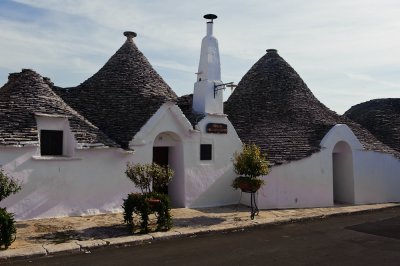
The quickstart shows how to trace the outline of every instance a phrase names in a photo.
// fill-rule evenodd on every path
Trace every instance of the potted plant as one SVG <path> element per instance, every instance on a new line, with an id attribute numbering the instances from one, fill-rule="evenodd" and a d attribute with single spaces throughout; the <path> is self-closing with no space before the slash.
<path id="1" fill-rule="evenodd" d="M 125 173 L 130 180 L 140 189 L 142 193 L 130 193 L 123 203 L 124 215 L 124 221 L 131 226 L 132 230 L 134 229 L 133 218 L 134 213 L 140 216 L 142 220 L 141 227 L 143 232 L 148 232 L 148 228 L 149 214 L 157 212 L 157 230 L 168 229 L 171 227 L 170 202 L 168 195 L 159 193 L 160 189 L 166 187 L 170 181 L 174 173 L 172 169 L 167 166 L 161 166 L 155 163 L 149 164 L 134 164 L 128 163 Z"/>
<path id="2" fill-rule="evenodd" d="M 235 189 L 240 189 L 244 192 L 250 192 L 254 193 L 265 183 L 264 180 L 260 179 L 260 176 L 267 175 L 270 170 L 268 162 L 264 155 L 261 153 L 260 149 L 257 145 L 253 144 L 244 144 L 241 152 L 234 154 L 233 162 L 234 168 L 235 173 L 239 175 L 238 177 L 233 180 L 232 187 Z"/>

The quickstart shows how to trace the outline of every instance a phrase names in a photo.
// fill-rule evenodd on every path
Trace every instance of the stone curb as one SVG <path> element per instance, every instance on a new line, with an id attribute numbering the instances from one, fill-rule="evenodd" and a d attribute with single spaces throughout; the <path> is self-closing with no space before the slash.
<path id="1" fill-rule="evenodd" d="M 33 245 L 29 247 L 0 251 L 0 261 L 9 259 L 35 257 L 67 253 L 90 253 L 90 250 L 112 246 L 130 246 L 139 245 L 156 241 L 162 241 L 164 240 L 198 236 L 213 233 L 225 233 L 239 231 L 261 226 L 272 225 L 277 225 L 318 219 L 322 219 L 329 217 L 344 215 L 348 215 L 356 213 L 364 213 L 398 207 L 400 207 L 400 204 L 391 204 L 393 205 L 375 206 L 371 206 L 368 208 L 358 208 L 334 211 L 325 212 L 316 210 L 317 213 L 296 217 L 279 217 L 262 219 L 243 222 L 239 224 L 232 224 L 218 225 L 206 227 L 190 228 L 179 228 L 164 232 L 153 232 L 148 234 L 127 236 L 112 238 L 97 239 L 56 244 Z"/>
<path id="2" fill-rule="evenodd" d="M 107 244 L 109 246 L 126 246 L 137 245 L 145 243 L 150 241 L 154 239 L 153 238 L 151 235 L 147 234 L 143 235 L 137 235 L 127 236 L 112 238 L 107 238 L 103 239 Z"/>
<path id="3" fill-rule="evenodd" d="M 5 250 L 0 252 L 0 261 L 2 260 L 14 258 L 15 258 L 37 257 L 47 255 L 47 253 L 45 249 L 44 249 L 42 245 L 34 245 L 27 247 L 18 249 L 10 250 Z"/>
<path id="4" fill-rule="evenodd" d="M 65 253 L 76 253 L 81 251 L 81 248 L 77 243 L 73 242 L 68 242 L 70 243 L 51 244 L 47 244 L 43 245 L 43 247 L 46 251 L 48 255 L 58 254 Z"/>

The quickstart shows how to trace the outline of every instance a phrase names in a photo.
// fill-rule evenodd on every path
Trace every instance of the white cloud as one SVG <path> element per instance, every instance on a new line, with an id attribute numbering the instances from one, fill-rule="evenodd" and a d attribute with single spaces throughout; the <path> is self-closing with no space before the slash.
<path id="1" fill-rule="evenodd" d="M 350 78 L 352 79 L 364 81 L 376 83 L 382 85 L 393 88 L 400 89 L 400 83 L 394 83 L 386 81 L 373 78 L 371 76 L 363 74 L 347 73 L 346 75 Z"/>
<path id="2" fill-rule="evenodd" d="M 192 72 L 197 70 L 201 38 L 205 35 L 205 25 L 202 15 L 215 12 L 219 17 L 215 23 L 215 32 L 220 44 L 223 78 L 238 82 L 250 67 L 270 48 L 276 48 L 284 59 L 296 69 L 319 99 L 335 111 L 342 112 L 360 100 L 359 93 L 367 97 L 400 97 L 398 90 L 400 75 L 388 77 L 391 68 L 400 66 L 400 43 L 399 26 L 400 2 L 387 0 L 378 1 L 370 0 L 304 1 L 298 0 L 266 1 L 256 0 L 210 1 L 180 1 L 176 0 L 154 1 L 121 0 L 117 1 L 95 0 L 16 0 L 14 1 L 45 12 L 31 22 L 0 18 L 2 42 L 0 42 L 0 72 L 10 69 L 17 71 L 23 67 L 31 67 L 51 77 L 57 85 L 74 86 L 99 69 L 124 42 L 123 31 L 132 30 L 139 34 L 135 42 L 173 89 L 182 88 L 188 90 L 177 94 L 190 93 L 194 82 Z M 365 77 L 356 73 L 367 73 Z M 5 73 L 0 73 L 0 77 L 5 77 Z"/>

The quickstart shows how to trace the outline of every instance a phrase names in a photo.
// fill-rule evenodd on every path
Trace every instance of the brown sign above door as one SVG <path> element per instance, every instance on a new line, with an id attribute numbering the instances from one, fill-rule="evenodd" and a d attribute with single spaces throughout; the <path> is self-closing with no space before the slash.
<path id="1" fill-rule="evenodd" d="M 228 133 L 227 124 L 219 123 L 208 123 L 206 126 L 206 131 L 207 133 L 222 134 L 226 134 Z"/>

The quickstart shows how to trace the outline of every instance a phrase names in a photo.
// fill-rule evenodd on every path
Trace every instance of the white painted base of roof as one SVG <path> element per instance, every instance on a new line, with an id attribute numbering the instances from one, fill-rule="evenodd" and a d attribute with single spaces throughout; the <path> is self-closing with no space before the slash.
<path id="1" fill-rule="evenodd" d="M 321 142 L 321 151 L 301 160 L 274 167 L 268 175 L 263 177 L 267 184 L 258 192 L 258 207 L 262 209 L 320 207 L 333 206 L 335 202 L 354 204 L 381 203 L 390 202 L 400 202 L 400 160 L 389 154 L 364 150 L 358 140 L 346 125 L 337 125 L 329 131 Z M 342 155 L 343 151 L 337 148 L 342 143 L 346 143 L 350 149 L 349 155 Z M 336 154 L 341 155 L 344 162 L 340 167 L 335 166 Z M 250 199 L 244 198 L 243 202 L 248 204 Z"/>

